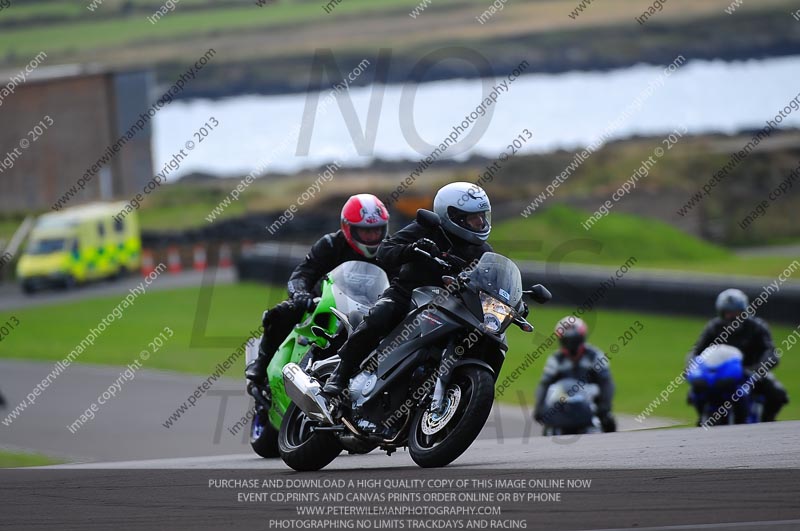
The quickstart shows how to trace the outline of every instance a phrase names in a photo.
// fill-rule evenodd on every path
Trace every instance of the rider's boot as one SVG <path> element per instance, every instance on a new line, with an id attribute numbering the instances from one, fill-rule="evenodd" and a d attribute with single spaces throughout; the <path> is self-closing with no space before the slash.
<path id="1" fill-rule="evenodd" d="M 352 372 L 353 364 L 348 358 L 341 358 L 339 363 L 327 381 L 322 390 L 325 394 L 334 397 L 340 395 L 347 385 Z"/>
<path id="2" fill-rule="evenodd" d="M 258 357 L 246 366 L 245 375 L 248 380 L 261 387 L 268 387 L 267 368 L 272 357 L 277 349 L 278 345 L 273 345 L 274 341 L 270 341 L 266 335 L 262 335 L 262 339 L 258 349 Z"/>
<path id="3" fill-rule="evenodd" d="M 246 368 L 245 373 L 247 381 L 247 394 L 255 398 L 257 411 L 263 408 L 267 408 L 271 406 L 271 392 L 269 386 L 267 374 L 267 367 L 271 357 L 264 354 L 263 350 L 259 347 L 259 352 L 257 358 L 249 363 Z"/>

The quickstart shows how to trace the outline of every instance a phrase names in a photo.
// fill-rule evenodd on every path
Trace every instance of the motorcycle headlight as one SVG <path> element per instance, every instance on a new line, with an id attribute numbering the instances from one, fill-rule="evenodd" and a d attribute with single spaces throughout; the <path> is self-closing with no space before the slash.
<path id="1" fill-rule="evenodd" d="M 481 291 L 480 296 L 484 317 L 484 326 L 488 331 L 496 333 L 500 331 L 507 320 L 511 318 L 513 312 L 512 308 L 499 300 Z"/>

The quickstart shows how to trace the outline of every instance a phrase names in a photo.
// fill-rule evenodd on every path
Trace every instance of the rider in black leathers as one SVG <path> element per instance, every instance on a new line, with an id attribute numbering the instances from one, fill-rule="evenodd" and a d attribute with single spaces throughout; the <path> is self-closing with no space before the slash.
<path id="1" fill-rule="evenodd" d="M 325 275 L 342 263 L 355 260 L 376 263 L 377 248 L 388 232 L 389 214 L 382 202 L 372 194 L 360 194 L 351 197 L 344 205 L 341 217 L 342 228 L 334 233 L 326 234 L 315 243 L 301 264 L 296 267 L 288 282 L 289 299 L 264 312 L 262 319 L 264 329 L 257 359 L 249 364 L 245 372 L 247 379 L 258 386 L 267 387 L 267 366 L 280 345 L 311 306 L 314 296 L 318 294 L 318 284 Z"/>
<path id="2" fill-rule="evenodd" d="M 690 357 L 698 356 L 707 348 L 716 342 L 727 328 L 729 335 L 723 343 L 738 348 L 743 354 L 743 364 L 748 374 L 754 374 L 761 367 L 768 370 L 777 366 L 778 360 L 770 331 L 766 322 L 759 318 L 746 316 L 742 318 L 738 327 L 733 326 L 734 321 L 747 309 L 749 302 L 747 296 L 738 289 L 729 289 L 720 293 L 716 302 L 717 317 L 708 322 L 691 352 Z M 788 393 L 771 372 L 755 382 L 754 393 L 765 398 L 762 422 L 774 421 L 779 411 L 788 401 Z M 746 422 L 746 412 L 736 410 L 734 415 L 737 423 Z M 702 416 L 703 404 L 694 403 L 698 414 Z"/>
<path id="3" fill-rule="evenodd" d="M 443 286 L 442 276 L 459 272 L 446 269 L 416 252 L 417 248 L 437 256 L 442 250 L 457 257 L 470 264 L 492 248 L 486 241 L 490 232 L 491 207 L 485 192 L 480 187 L 469 183 L 458 182 L 447 185 L 438 191 L 434 199 L 434 210 L 442 220 L 441 228 L 448 232 L 446 237 L 439 228 L 426 228 L 415 221 L 394 234 L 382 243 L 378 253 L 378 262 L 386 269 L 400 268 L 399 274 L 348 339 L 339 351 L 340 362 L 323 389 L 327 395 L 338 396 L 346 386 L 350 376 L 363 358 L 377 346 L 381 339 L 403 320 L 410 310 L 412 289 L 422 286 Z"/>
<path id="4" fill-rule="evenodd" d="M 572 378 L 583 384 L 597 384 L 601 393 L 596 397 L 597 414 L 604 432 L 616 432 L 616 421 L 611 412 L 614 392 L 614 385 L 607 358 L 604 353 L 585 341 L 589 330 L 582 319 L 573 316 L 569 316 L 560 320 L 556 327 L 556 332 L 561 348 L 547 359 L 542 377 L 535 393 L 535 403 L 534 420 L 546 425 L 548 414 L 545 404 L 546 393 L 551 384 L 565 378 Z"/>

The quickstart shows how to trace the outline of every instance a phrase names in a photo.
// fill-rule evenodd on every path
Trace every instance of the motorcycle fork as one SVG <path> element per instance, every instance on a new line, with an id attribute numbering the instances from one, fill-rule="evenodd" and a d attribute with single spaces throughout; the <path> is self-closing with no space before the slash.
<path id="1" fill-rule="evenodd" d="M 446 389 L 450 382 L 452 374 L 451 368 L 459 357 L 455 352 L 455 339 L 451 338 L 443 352 L 439 367 L 436 372 L 438 375 L 435 386 L 431 403 L 429 407 L 431 412 L 441 413 L 444 405 L 444 398 Z"/>

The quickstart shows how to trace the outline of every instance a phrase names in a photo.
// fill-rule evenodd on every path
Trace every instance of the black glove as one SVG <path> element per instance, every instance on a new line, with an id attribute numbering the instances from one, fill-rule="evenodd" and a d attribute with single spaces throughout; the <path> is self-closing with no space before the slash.
<path id="1" fill-rule="evenodd" d="M 310 309 L 313 299 L 313 295 L 305 291 L 296 291 L 292 293 L 292 299 L 293 303 L 297 305 L 306 310 Z"/>
<path id="2" fill-rule="evenodd" d="M 435 242 L 427 238 L 422 238 L 415 242 L 411 246 L 413 251 L 419 249 L 426 252 L 435 257 L 441 254 L 440 250 Z"/>
<path id="3" fill-rule="evenodd" d="M 523 318 L 527 317 L 529 313 L 529 308 L 527 304 L 523 301 L 521 301 L 520 306 L 518 310 L 519 315 Z"/>

